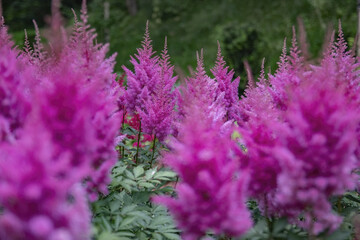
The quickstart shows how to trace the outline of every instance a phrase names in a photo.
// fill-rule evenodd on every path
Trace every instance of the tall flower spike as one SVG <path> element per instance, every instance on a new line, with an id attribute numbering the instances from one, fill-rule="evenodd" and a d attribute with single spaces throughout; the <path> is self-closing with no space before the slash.
<path id="1" fill-rule="evenodd" d="M 275 148 L 273 156 L 279 159 L 282 171 L 278 178 L 278 188 L 276 200 L 284 209 L 296 209 L 305 211 L 305 221 L 298 223 L 314 234 L 318 233 L 328 228 L 332 231 L 338 227 L 341 222 L 341 217 L 331 214 L 331 206 L 328 200 L 331 196 L 344 194 L 344 191 L 355 188 L 356 175 L 352 172 L 356 165 L 354 151 L 358 144 L 356 140 L 356 129 L 359 123 L 359 113 L 344 95 L 342 89 L 337 88 L 336 83 L 328 81 L 330 72 L 325 68 L 321 68 L 316 71 L 324 71 L 324 74 L 310 75 L 303 85 L 292 90 L 290 105 L 284 115 L 285 125 L 273 125 L 280 144 Z"/>
<path id="2" fill-rule="evenodd" d="M 176 93 L 173 89 L 175 83 L 177 79 L 177 76 L 173 77 L 174 67 L 170 65 L 169 57 L 167 49 L 167 39 L 165 38 L 164 50 L 162 51 L 161 58 L 159 61 L 160 71 L 160 77 L 154 92 L 147 100 L 144 105 L 145 106 L 144 110 L 137 108 L 142 122 L 142 127 L 144 132 L 151 135 L 155 135 L 161 142 L 171 133 L 175 119 L 175 106 L 177 97 Z"/>
<path id="3" fill-rule="evenodd" d="M 13 44 L 7 32 L 7 27 L 5 26 L 2 18 L 0 25 L 0 143 L 4 141 L 8 142 L 12 142 L 19 137 L 20 132 L 25 122 L 25 120 L 30 110 L 30 103 L 26 97 L 25 92 L 26 88 L 24 82 L 30 79 L 31 73 L 27 74 L 26 67 L 17 57 L 18 53 L 16 49 L 12 48 Z"/>
<path id="4" fill-rule="evenodd" d="M 228 71 L 228 69 L 221 53 L 221 47 L 218 41 L 218 50 L 217 57 L 215 65 L 211 71 L 215 78 L 218 84 L 217 91 L 218 97 L 222 93 L 224 93 L 224 103 L 226 112 L 226 116 L 227 120 L 235 120 L 238 118 L 239 112 L 238 113 L 239 105 L 238 88 L 240 80 L 240 77 L 238 77 L 232 81 L 234 74 L 233 70 Z"/>
<path id="5" fill-rule="evenodd" d="M 144 36 L 144 40 L 142 42 L 142 48 L 137 49 L 137 54 L 135 54 L 135 58 L 131 56 L 131 60 L 130 61 L 134 67 L 134 72 L 130 70 L 126 67 L 122 66 L 126 73 L 127 79 L 127 89 L 125 93 L 125 101 L 127 109 L 134 114 L 137 108 L 144 109 L 144 104 L 152 93 L 154 93 L 159 77 L 160 70 L 158 62 L 158 57 L 153 57 L 154 54 L 153 49 L 151 44 L 151 40 L 149 35 L 148 22 L 147 22 Z"/>
<path id="6" fill-rule="evenodd" d="M 221 125 L 212 123 L 210 118 L 205 117 L 206 113 L 200 111 L 199 106 L 193 106 L 193 111 L 187 116 L 185 121 L 182 125 L 182 133 L 179 140 L 173 140 L 170 145 L 172 152 L 164 155 L 164 163 L 175 170 L 178 173 L 181 180 L 177 186 L 178 199 L 174 199 L 164 196 L 159 196 L 154 198 L 155 202 L 160 203 L 168 207 L 170 211 L 174 216 L 178 226 L 182 231 L 183 239 L 192 240 L 200 239 L 208 230 L 212 230 L 216 234 L 226 234 L 229 236 L 239 236 L 245 233 L 252 225 L 249 213 L 244 203 L 245 199 L 245 189 L 247 185 L 246 181 L 247 177 L 245 173 L 239 173 L 236 166 L 238 161 L 233 153 L 238 148 L 231 139 L 229 134 L 220 135 Z"/>
<path id="7" fill-rule="evenodd" d="M 28 125 L 24 131 L 21 139 L 12 145 L 2 146 L 0 157 L 0 204 L 2 207 L 2 213 L 0 216 L 0 239 L 27 239 L 31 240 L 46 239 L 73 239 L 86 240 L 90 239 L 90 215 L 85 194 L 81 186 L 71 180 L 61 178 L 62 172 L 68 170 L 68 160 L 66 154 L 55 162 L 52 156 L 54 148 L 51 140 L 46 132 L 37 131 L 32 125 Z M 17 166 L 22 166 L 20 170 Z M 22 151 L 18 151 L 21 147 Z"/>
<path id="8" fill-rule="evenodd" d="M 186 114 L 190 111 L 193 111 L 192 106 L 197 105 L 202 106 L 203 111 L 207 112 L 206 116 L 212 119 L 212 121 L 223 121 L 226 113 L 224 103 L 224 91 L 217 95 L 218 83 L 212 79 L 206 74 L 203 62 L 203 50 L 201 50 L 200 55 L 197 51 L 197 65 L 196 70 L 192 77 L 188 78 L 186 82 L 185 99 L 183 106 Z"/>
<path id="9" fill-rule="evenodd" d="M 270 75 L 269 77 L 271 85 L 271 88 L 269 89 L 276 107 L 282 110 L 286 110 L 288 103 L 288 89 L 292 87 L 300 84 L 301 76 L 304 72 L 303 58 L 299 56 L 300 52 L 297 47 L 295 31 L 293 28 L 293 33 L 292 46 L 290 49 L 290 57 L 286 53 L 286 40 L 285 38 L 283 52 L 280 58 L 279 67 L 275 74 L 276 75 Z"/>

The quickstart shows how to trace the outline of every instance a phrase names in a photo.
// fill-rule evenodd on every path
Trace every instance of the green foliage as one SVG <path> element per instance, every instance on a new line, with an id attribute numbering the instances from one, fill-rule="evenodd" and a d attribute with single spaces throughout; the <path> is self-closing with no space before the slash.
<path id="1" fill-rule="evenodd" d="M 124 155 L 115 166 L 112 171 L 112 181 L 109 187 L 109 194 L 102 197 L 96 202 L 92 206 L 94 230 L 95 238 L 99 240 L 112 239 L 116 240 L 137 239 L 162 239 L 174 240 L 179 239 L 179 231 L 174 225 L 173 219 L 164 207 L 156 205 L 151 202 L 151 196 L 158 194 L 173 194 L 174 190 L 172 186 L 176 179 L 175 173 L 157 164 L 153 167 L 150 166 L 149 150 L 150 144 L 139 151 L 139 160 L 137 165 L 134 160 L 137 148 L 132 146 L 133 140 L 126 138 L 119 147 L 124 148 Z M 130 136 L 139 134 L 138 132 L 126 125 L 124 132 Z M 161 145 L 157 145 L 155 149 L 159 149 Z"/>
<path id="2" fill-rule="evenodd" d="M 346 40 L 353 40 L 356 33 L 356 0 L 319 0 L 285 1 L 277 0 L 245 1 L 225 0 L 221 1 L 211 0 L 176 0 L 170 1 L 150 0 L 135 0 L 138 12 L 134 15 L 130 15 L 125 1 L 107 0 L 110 4 L 110 16 L 109 20 L 104 20 L 104 0 L 93 0 L 90 5 L 91 24 L 98 29 L 100 41 L 104 41 L 108 34 L 111 45 L 111 51 L 118 51 L 117 60 L 120 64 L 116 68 L 120 72 L 122 63 L 129 67 L 129 55 L 134 54 L 142 39 L 146 20 L 150 19 L 150 31 L 154 46 L 158 52 L 162 50 L 165 35 L 168 37 L 168 48 L 173 63 L 187 73 L 188 66 L 195 67 L 195 51 L 205 48 L 205 65 L 208 69 L 213 66 L 217 51 L 216 41 L 220 40 L 225 58 L 231 67 L 235 69 L 236 75 L 242 75 L 241 90 L 246 86 L 246 75 L 242 61 L 247 60 L 252 68 L 254 76 L 258 75 L 262 59 L 266 59 L 266 72 L 275 68 L 286 36 L 289 47 L 292 34 L 292 26 L 296 26 L 298 16 L 303 19 L 309 44 L 310 60 L 316 61 L 321 52 L 328 25 L 336 26 L 339 18 L 342 22 Z"/>

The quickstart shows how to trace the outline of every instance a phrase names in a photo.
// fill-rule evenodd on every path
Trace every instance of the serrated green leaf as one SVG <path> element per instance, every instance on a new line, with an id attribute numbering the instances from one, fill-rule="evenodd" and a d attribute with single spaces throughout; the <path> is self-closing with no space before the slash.
<path id="1" fill-rule="evenodd" d="M 144 173 L 144 169 L 143 166 L 140 165 L 138 166 L 133 169 L 134 177 L 137 178 L 143 174 Z"/>
<path id="2" fill-rule="evenodd" d="M 104 227 L 108 232 L 112 232 L 112 228 L 110 224 L 104 216 L 102 216 L 101 219 L 102 219 L 102 223 Z"/>
<path id="3" fill-rule="evenodd" d="M 119 227 L 119 228 L 123 228 L 134 222 L 136 219 L 136 217 L 130 216 L 125 218 L 124 218 Z"/>
<path id="4" fill-rule="evenodd" d="M 133 204 L 131 205 L 125 206 L 123 209 L 122 207 L 121 214 L 125 215 L 130 212 L 134 210 L 137 206 L 138 205 Z"/>
<path id="5" fill-rule="evenodd" d="M 176 173 L 169 171 L 161 171 L 157 172 L 154 176 L 154 178 L 158 179 L 162 179 L 163 178 L 168 179 L 176 177 Z"/>
<path id="6" fill-rule="evenodd" d="M 99 235 L 98 240 L 119 240 L 119 239 L 114 233 L 110 232 L 103 232 Z"/>
<path id="7" fill-rule="evenodd" d="M 180 238 L 178 234 L 171 233 L 167 232 L 162 232 L 161 234 L 167 238 L 171 240 L 179 240 Z"/>
<path id="8" fill-rule="evenodd" d="M 161 234 L 154 232 L 152 234 L 152 239 L 157 240 L 162 240 L 163 238 Z"/>
<path id="9" fill-rule="evenodd" d="M 118 231 L 120 232 L 116 232 L 116 236 L 123 237 L 134 237 L 135 235 L 135 234 L 129 231 Z"/>
<path id="10" fill-rule="evenodd" d="M 145 212 L 139 211 L 133 211 L 131 212 L 127 215 L 132 216 L 133 216 L 143 219 L 147 221 L 151 221 L 151 217 L 147 214 Z"/>
<path id="11" fill-rule="evenodd" d="M 148 180 L 152 178 L 153 178 L 153 177 L 157 171 L 156 167 L 155 169 L 150 169 L 146 171 L 145 175 L 145 179 Z"/>
<path id="12" fill-rule="evenodd" d="M 139 185 L 139 187 L 145 187 L 143 188 L 152 189 L 156 187 L 152 184 L 148 182 L 140 182 Z"/>

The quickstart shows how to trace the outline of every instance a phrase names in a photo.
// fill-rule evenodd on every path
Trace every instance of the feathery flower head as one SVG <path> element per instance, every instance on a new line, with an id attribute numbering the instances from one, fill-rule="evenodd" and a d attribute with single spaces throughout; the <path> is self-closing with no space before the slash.
<path id="1" fill-rule="evenodd" d="M 163 204 L 168 207 L 170 211 L 174 216 L 179 228 L 183 230 L 183 239 L 198 239 L 202 236 L 209 230 L 217 234 L 225 233 L 229 236 L 239 236 L 245 233 L 252 225 L 249 213 L 244 203 L 245 197 L 244 193 L 247 185 L 247 175 L 238 172 L 237 161 L 234 151 L 236 151 L 237 147 L 228 134 L 218 135 L 221 128 L 221 124 L 212 124 L 211 119 L 206 118 L 204 112 L 197 112 L 195 108 L 191 115 L 188 115 L 182 126 L 182 133 L 179 140 L 173 140 L 170 145 L 172 152 L 165 155 L 163 160 L 168 166 L 172 168 L 178 173 L 181 180 L 177 186 L 178 198 L 174 199 L 164 196 L 159 196 L 153 199 L 155 202 Z"/>
<path id="2" fill-rule="evenodd" d="M 279 67 L 275 74 L 276 75 L 270 75 L 269 78 L 271 86 L 270 90 L 275 106 L 281 110 L 286 110 L 288 102 L 288 92 L 290 87 L 299 85 L 301 80 L 301 76 L 304 72 L 303 59 L 300 55 L 300 51 L 297 46 L 295 31 L 293 28 L 293 33 L 292 46 L 290 50 L 290 56 L 287 55 L 286 50 L 286 38 L 284 41 L 284 45 L 282 54 L 280 58 Z"/>
<path id="3" fill-rule="evenodd" d="M 90 239 L 90 215 L 84 190 L 77 183 L 71 180 L 62 178 L 62 173 L 68 170 L 68 155 L 65 153 L 55 161 L 53 157 L 53 152 L 55 148 L 52 143 L 50 136 L 45 132 L 39 132 L 30 125 L 25 127 L 25 129 L 21 139 L 12 145 L 2 146 L 0 157 L 0 204 L 4 210 L 0 218 L 0 239 L 28 239 L 32 240 L 47 239 L 81 239 L 85 240 Z"/>
<path id="4" fill-rule="evenodd" d="M 226 113 L 227 119 L 237 119 L 239 114 L 238 112 L 239 106 L 238 88 L 240 80 L 240 77 L 238 77 L 232 81 L 234 73 L 234 70 L 227 71 L 228 69 L 221 53 L 220 43 L 218 41 L 218 50 L 217 57 L 215 65 L 211 71 L 215 78 L 218 84 L 217 91 L 217 96 L 224 92 L 224 102 Z"/>
<path id="5" fill-rule="evenodd" d="M 176 93 L 173 89 L 175 83 L 177 79 L 177 76 L 173 77 L 174 67 L 170 65 L 169 56 L 167 50 L 167 42 L 165 38 L 165 45 L 159 61 L 160 71 L 159 79 L 154 91 L 149 98 L 145 101 L 144 106 L 144 110 L 138 107 L 137 109 L 139 113 L 142 123 L 142 128 L 144 132 L 150 135 L 155 135 L 162 142 L 172 131 L 176 115 L 175 116 Z"/>
<path id="6" fill-rule="evenodd" d="M 350 103 L 341 90 L 332 82 L 327 82 L 326 74 L 319 74 L 326 77 L 314 81 L 312 77 L 304 81 L 302 85 L 292 91 L 290 103 L 284 117 L 285 124 L 274 126 L 280 143 L 274 150 L 274 156 L 279 159 L 282 170 L 278 178 L 278 188 L 276 200 L 284 208 L 304 210 L 307 217 L 302 223 L 304 227 L 316 234 L 328 228 L 333 231 L 341 221 L 339 217 L 331 214 L 331 206 L 327 200 L 330 196 L 342 194 L 348 189 L 354 188 L 356 179 L 352 172 L 356 164 L 354 152 L 357 146 L 356 135 L 356 129 L 359 123 L 359 115 L 354 105 Z M 319 219 L 312 223 L 313 218 Z M 319 71 L 326 71 L 326 69 L 319 69 Z"/>
<path id="7" fill-rule="evenodd" d="M 125 94 L 126 108 L 131 112 L 135 112 L 137 108 L 144 109 L 144 104 L 152 93 L 154 93 L 159 77 L 159 73 L 161 72 L 158 62 L 158 57 L 153 57 L 154 54 L 149 34 L 148 25 L 147 21 L 146 28 L 144 39 L 142 42 L 142 48 L 137 49 L 137 54 L 135 54 L 135 58 L 131 56 L 131 60 L 130 61 L 134 67 L 134 72 L 123 66 L 125 72 L 127 77 L 127 89 Z"/>

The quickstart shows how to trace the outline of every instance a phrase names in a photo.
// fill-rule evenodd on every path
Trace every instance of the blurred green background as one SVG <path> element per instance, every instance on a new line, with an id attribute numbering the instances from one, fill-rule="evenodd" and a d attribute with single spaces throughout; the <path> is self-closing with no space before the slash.
<path id="1" fill-rule="evenodd" d="M 142 39 L 144 31 L 146 20 L 150 20 L 150 33 L 153 40 L 154 49 L 159 53 L 162 49 L 166 35 L 168 39 L 168 49 L 178 74 L 182 77 L 188 74 L 189 66 L 194 69 L 196 62 L 196 50 L 204 49 L 206 69 L 212 68 L 216 57 L 218 39 L 220 42 L 226 59 L 231 68 L 235 69 L 235 74 L 242 76 L 241 89 L 246 85 L 246 74 L 244 68 L 243 61 L 248 60 L 255 76 L 259 74 L 262 58 L 266 59 L 266 70 L 274 71 L 282 48 L 284 38 L 287 37 L 288 47 L 292 36 L 292 26 L 296 26 L 298 35 L 302 28 L 298 25 L 301 21 L 306 32 L 308 51 L 307 56 L 308 60 L 315 62 L 321 54 L 324 41 L 328 32 L 337 27 L 337 21 L 341 19 L 345 37 L 351 47 L 354 42 L 357 26 L 356 0 L 217 0 L 88 0 L 88 6 L 91 25 L 96 28 L 99 42 L 110 41 L 111 53 L 118 52 L 116 70 L 121 73 L 121 65 L 129 65 L 129 55 L 134 54 Z M 22 45 L 24 38 L 23 28 L 27 28 L 31 39 L 34 35 L 32 20 L 34 18 L 42 29 L 46 27 L 46 19 L 50 16 L 51 0 L 2 0 L 4 17 L 17 44 Z M 73 23 L 72 8 L 78 13 L 81 5 L 81 0 L 63 0 L 61 10 L 65 18 L 67 27 Z M 301 41 L 304 50 L 305 41 Z"/>

